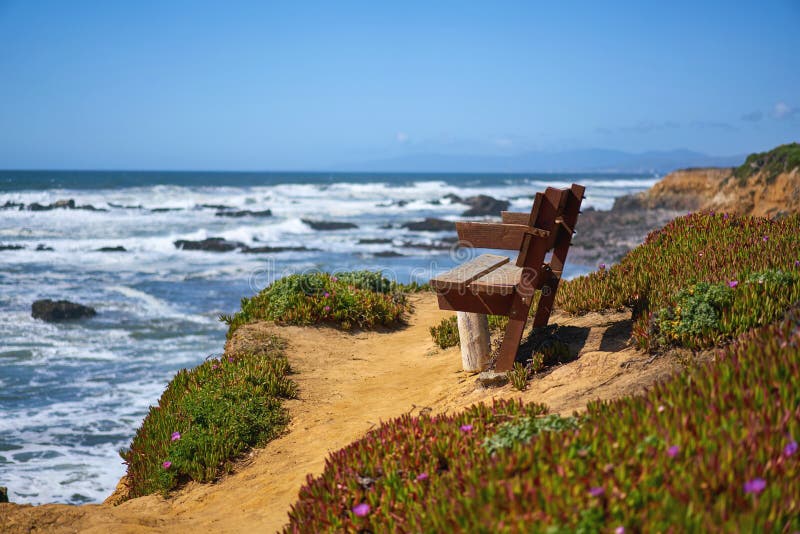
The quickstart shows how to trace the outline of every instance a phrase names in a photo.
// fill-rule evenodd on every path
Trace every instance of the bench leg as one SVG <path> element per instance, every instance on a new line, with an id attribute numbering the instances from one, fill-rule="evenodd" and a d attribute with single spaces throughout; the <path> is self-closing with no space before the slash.
<path id="1" fill-rule="evenodd" d="M 498 359 L 495 365 L 495 371 L 499 372 L 503 372 L 511 370 L 513 366 L 527 320 L 530 309 L 531 303 L 530 297 L 526 298 L 516 295 L 513 302 L 508 324 L 506 328 Z"/>
<path id="2" fill-rule="evenodd" d="M 488 316 L 483 314 L 464 312 L 457 312 L 457 322 L 459 333 L 463 370 L 469 372 L 477 372 L 484 371 L 488 365 L 490 357 L 490 340 L 488 322 Z"/>
<path id="3" fill-rule="evenodd" d="M 535 316 L 534 315 L 533 327 L 536 328 L 547 326 L 554 303 L 556 293 L 559 282 L 559 278 L 554 276 L 543 286 L 541 296 L 537 305 Z"/>

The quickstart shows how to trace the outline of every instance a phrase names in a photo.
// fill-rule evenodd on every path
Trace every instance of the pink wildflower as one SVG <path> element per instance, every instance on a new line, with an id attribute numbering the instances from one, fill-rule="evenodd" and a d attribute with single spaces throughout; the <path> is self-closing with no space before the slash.
<path id="1" fill-rule="evenodd" d="M 173 432 L 171 436 L 171 441 L 173 441 L 173 442 L 178 440 L 182 437 L 181 436 L 180 432 L 176 432 L 178 431 L 174 432 Z"/>
<path id="2" fill-rule="evenodd" d="M 170 461 L 165 461 L 162 463 L 162 467 L 166 470 L 170 469 L 170 468 L 172 464 Z"/>
<path id="3" fill-rule="evenodd" d="M 784 456 L 788 457 L 791 456 L 796 453 L 798 449 L 798 445 L 797 441 L 792 440 L 794 441 L 792 441 L 786 445 L 783 451 Z"/>
<path id="4" fill-rule="evenodd" d="M 604 488 L 602 487 L 591 487 L 589 490 L 589 494 L 595 497 L 599 497 L 603 495 L 604 493 Z"/>
<path id="5" fill-rule="evenodd" d="M 364 517 L 369 514 L 371 509 L 368 503 L 360 503 L 353 507 L 352 511 L 356 516 L 360 517 Z"/>
<path id="6" fill-rule="evenodd" d="M 473 425 L 471 424 L 465 424 L 460 426 L 460 430 L 465 433 L 468 433 L 472 431 L 473 427 Z"/>
<path id="7" fill-rule="evenodd" d="M 429 477 L 428 473 L 427 472 L 423 472 L 418 475 L 417 474 L 416 480 L 419 481 L 423 481 L 428 479 Z"/>
<path id="8" fill-rule="evenodd" d="M 671 458 L 675 458 L 678 454 L 680 449 L 677 445 L 673 445 L 669 447 L 668 448 L 666 454 Z"/>
<path id="9" fill-rule="evenodd" d="M 331 309 L 331 307 L 329 306 L 325 306 L 324 309 L 325 312 L 329 312 Z"/>
<path id="10" fill-rule="evenodd" d="M 756 478 L 746 482 L 744 485 L 744 492 L 748 494 L 752 493 L 756 495 L 760 493 L 765 489 L 766 485 L 766 481 L 761 478 Z"/>
<path id="11" fill-rule="evenodd" d="M 734 288 L 738 286 L 738 281 L 736 280 L 732 280 L 728 282 L 728 286 L 731 288 Z"/>

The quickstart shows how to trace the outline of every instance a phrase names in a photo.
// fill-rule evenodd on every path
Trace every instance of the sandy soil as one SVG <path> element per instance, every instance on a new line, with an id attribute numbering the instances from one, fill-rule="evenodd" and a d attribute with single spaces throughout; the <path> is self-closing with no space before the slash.
<path id="1" fill-rule="evenodd" d="M 287 513 L 307 475 L 321 473 L 326 455 L 357 439 L 380 422 L 405 413 L 423 410 L 439 413 L 456 411 L 476 402 L 513 397 L 549 404 L 552 412 L 569 413 L 583 408 L 588 400 L 614 398 L 637 391 L 675 371 L 679 366 L 666 356 L 647 363 L 648 357 L 626 346 L 630 331 L 629 313 L 593 314 L 575 318 L 555 314 L 550 323 L 558 325 L 557 336 L 568 343 L 575 359 L 534 378 L 526 392 L 518 392 L 509 385 L 488 390 L 480 386 L 475 377 L 461 371 L 460 349 L 436 350 L 427 329 L 452 312 L 439 312 L 433 295 L 413 296 L 416 310 L 407 327 L 392 332 L 347 334 L 328 328 L 276 327 L 266 322 L 244 327 L 227 351 L 257 346 L 260 339 L 274 331 L 289 341 L 287 353 L 300 389 L 300 398 L 287 403 L 293 419 L 288 433 L 246 457 L 235 473 L 212 485 L 191 484 L 168 500 L 155 495 L 131 500 L 115 507 L 110 504 L 77 506 L 59 505 L 29 506 L 0 503 L 0 532 L 218 532 L 266 532 L 279 530 L 287 521 Z"/>

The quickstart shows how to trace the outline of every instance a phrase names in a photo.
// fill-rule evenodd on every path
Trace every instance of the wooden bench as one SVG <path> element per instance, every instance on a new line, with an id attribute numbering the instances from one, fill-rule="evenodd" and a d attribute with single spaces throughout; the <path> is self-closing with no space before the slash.
<path id="1" fill-rule="evenodd" d="M 495 367 L 495 371 L 508 371 L 513 366 L 536 290 L 541 291 L 533 322 L 533 327 L 543 327 L 548 322 L 586 188 L 574 183 L 570 188 L 560 189 L 548 187 L 544 193 L 537 193 L 530 213 L 502 212 L 502 222 L 456 222 L 460 246 L 519 251 L 516 261 L 511 262 L 510 257 L 492 254 L 483 254 L 443 274 L 435 276 L 430 282 L 437 293 L 440 309 L 464 312 L 459 314 L 459 329 L 468 328 L 482 319 L 485 325 L 486 314 L 508 316 L 509 320 Z M 462 337 L 462 349 L 467 341 L 463 332 Z M 488 359 L 488 333 L 485 343 Z M 549 251 L 553 251 L 549 260 L 545 261 Z M 482 314 L 476 317 L 469 314 Z"/>

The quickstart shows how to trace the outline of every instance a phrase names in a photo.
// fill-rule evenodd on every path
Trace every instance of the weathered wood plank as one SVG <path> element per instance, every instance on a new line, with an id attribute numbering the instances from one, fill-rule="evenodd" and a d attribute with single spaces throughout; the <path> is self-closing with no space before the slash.
<path id="1" fill-rule="evenodd" d="M 530 219 L 530 213 L 514 212 L 502 211 L 501 214 L 502 222 L 505 224 L 516 224 L 528 226 Z"/>
<path id="2" fill-rule="evenodd" d="M 511 250 L 520 250 L 525 234 L 529 234 L 547 239 L 551 233 L 525 225 L 497 223 L 469 222 L 458 222 L 456 224 L 459 240 L 463 246 L 468 246 L 476 248 L 485 248 Z"/>
<path id="3" fill-rule="evenodd" d="M 508 263 L 471 282 L 468 286 L 469 290 L 474 293 L 478 293 L 490 295 L 492 294 L 511 295 L 515 287 L 521 279 L 523 268 Z"/>
<path id="4" fill-rule="evenodd" d="M 470 282 L 480 277 L 502 265 L 509 262 L 509 257 L 490 254 L 484 254 L 445 273 L 438 275 L 430 280 L 431 286 L 438 290 L 444 291 L 454 288 L 463 288 Z"/>

